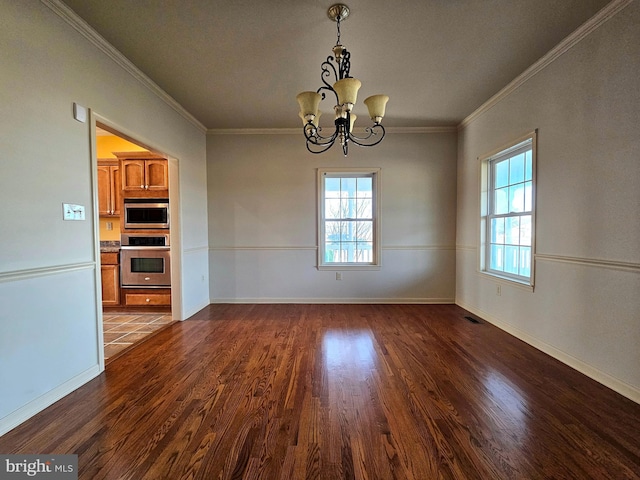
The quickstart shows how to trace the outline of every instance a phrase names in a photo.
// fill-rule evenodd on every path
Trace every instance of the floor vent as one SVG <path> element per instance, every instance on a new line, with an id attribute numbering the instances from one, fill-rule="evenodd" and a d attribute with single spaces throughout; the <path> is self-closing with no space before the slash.
<path id="1" fill-rule="evenodd" d="M 480 321 L 470 316 L 465 316 L 464 318 L 470 322 L 475 324 L 479 324 L 480 322 Z"/>

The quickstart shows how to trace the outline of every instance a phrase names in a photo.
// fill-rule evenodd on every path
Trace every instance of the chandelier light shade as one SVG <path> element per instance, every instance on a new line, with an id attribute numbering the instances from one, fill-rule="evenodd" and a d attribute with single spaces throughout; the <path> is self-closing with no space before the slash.
<path id="1" fill-rule="evenodd" d="M 357 116 L 351 112 L 357 101 L 358 92 L 362 84 L 359 80 L 350 76 L 350 54 L 346 48 L 340 44 L 340 24 L 349 14 L 349 8 L 343 4 L 337 4 L 330 7 L 328 11 L 329 18 L 337 23 L 337 41 L 332 50 L 334 56 L 328 56 L 326 61 L 321 64 L 321 78 L 323 85 L 316 92 L 306 91 L 296 95 L 300 108 L 299 116 L 302 120 L 307 149 L 312 153 L 317 154 L 325 152 L 338 141 L 342 147 L 343 153 L 347 157 L 350 141 L 360 146 L 373 146 L 379 144 L 385 136 L 385 130 L 381 123 L 385 113 L 386 104 L 390 98 L 386 95 L 373 95 L 364 100 L 369 112 L 369 116 L 375 124 L 365 128 L 365 136 L 359 137 L 353 134 L 353 127 Z M 319 122 L 321 113 L 319 109 L 320 102 L 326 98 L 327 92 L 330 92 L 330 98 L 336 101 L 334 108 L 335 113 L 334 128 L 330 135 L 324 137 Z M 328 83 L 327 79 L 333 77 L 336 81 L 332 84 Z"/>

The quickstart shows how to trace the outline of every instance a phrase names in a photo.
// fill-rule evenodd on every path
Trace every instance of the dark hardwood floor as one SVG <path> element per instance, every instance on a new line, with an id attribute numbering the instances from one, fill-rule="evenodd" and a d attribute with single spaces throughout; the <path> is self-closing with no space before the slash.
<path id="1" fill-rule="evenodd" d="M 453 305 L 211 305 L 188 321 L 175 323 L 110 363 L 105 373 L 0 438 L 0 453 L 78 453 L 80 479 L 419 479 L 640 479 L 640 406 L 481 320 L 477 325 L 464 318 L 470 313 Z"/>

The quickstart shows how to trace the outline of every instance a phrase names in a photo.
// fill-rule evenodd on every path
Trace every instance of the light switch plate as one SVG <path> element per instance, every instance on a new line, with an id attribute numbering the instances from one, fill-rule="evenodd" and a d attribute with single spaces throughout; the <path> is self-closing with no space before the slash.
<path id="1" fill-rule="evenodd" d="M 81 221 L 85 220 L 85 208 L 83 205 L 71 204 L 63 203 L 63 220 L 67 221 L 68 220 L 74 220 Z"/>
<path id="2" fill-rule="evenodd" d="M 74 119 L 82 123 L 85 123 L 87 119 L 87 109 L 83 106 L 76 103 L 73 104 L 73 109 Z"/>

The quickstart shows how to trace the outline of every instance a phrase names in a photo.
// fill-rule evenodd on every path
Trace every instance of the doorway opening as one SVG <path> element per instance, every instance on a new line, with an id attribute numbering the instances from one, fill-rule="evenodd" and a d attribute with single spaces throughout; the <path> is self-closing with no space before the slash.
<path id="1" fill-rule="evenodd" d="M 174 322 L 173 310 L 176 306 L 172 299 L 177 288 L 175 281 L 179 277 L 173 269 L 179 268 L 178 262 L 170 262 L 173 246 L 171 239 L 177 231 L 170 223 L 169 204 L 171 197 L 177 198 L 176 192 L 170 192 L 168 172 L 177 173 L 177 168 L 169 168 L 169 158 L 107 124 L 96 119 L 95 130 L 94 156 L 97 164 L 98 232 L 100 259 L 103 349 L 105 365 Z M 150 219 L 150 224 L 132 226 L 129 216 L 137 215 L 144 220 Z M 155 284 L 160 271 L 165 278 L 171 278 L 171 283 Z M 164 224 L 151 223 L 156 215 L 166 215 Z M 125 281 L 132 276 L 139 280 L 133 283 Z M 135 209 L 128 214 L 129 205 L 135 205 Z M 157 209 L 158 204 L 165 205 L 164 210 Z M 122 256 L 123 248 L 128 255 Z M 176 208 L 172 208 L 175 217 Z"/>

